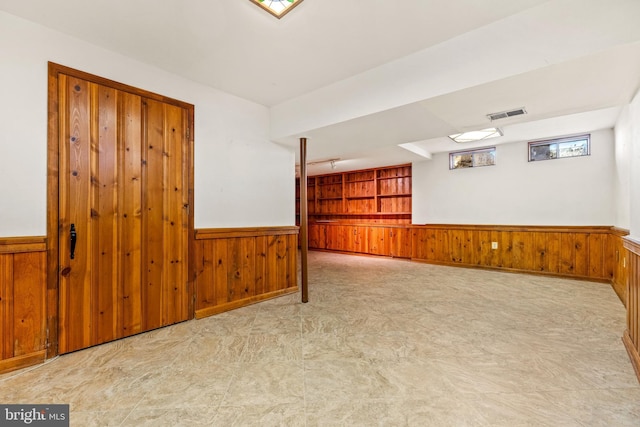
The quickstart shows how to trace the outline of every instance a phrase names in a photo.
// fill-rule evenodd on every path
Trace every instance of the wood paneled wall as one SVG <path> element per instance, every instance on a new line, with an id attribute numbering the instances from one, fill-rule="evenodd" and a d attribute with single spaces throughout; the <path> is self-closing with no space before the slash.
<path id="1" fill-rule="evenodd" d="M 615 283 L 625 283 L 621 246 L 621 238 L 624 232 L 607 226 L 576 227 L 526 226 L 438 225 L 413 226 L 412 253 L 413 260 L 440 264 L 495 268 L 504 270 L 554 275 Z M 624 295 L 619 293 L 620 298 L 624 301 Z M 621 292 L 619 284 L 616 290 Z"/>
<path id="2" fill-rule="evenodd" d="M 196 295 L 195 312 L 196 318 L 201 318 L 288 293 L 297 292 L 297 241 L 298 227 L 262 227 L 258 228 L 214 229 L 196 229 L 195 254 L 195 283 Z"/>
<path id="3" fill-rule="evenodd" d="M 407 225 L 383 224 L 363 224 L 328 222 L 318 222 L 309 224 L 309 248 L 338 251 L 397 257 L 402 258 L 411 258 L 411 227 Z"/>
<path id="4" fill-rule="evenodd" d="M 628 278 L 627 313 L 627 329 L 624 334 L 623 341 L 627 350 L 639 380 L 640 380 L 640 242 L 627 238 L 624 241 L 624 245 L 628 252 L 629 259 L 628 266 Z"/>
<path id="5" fill-rule="evenodd" d="M 45 237 L 0 238 L 0 330 L 2 334 L 0 340 L 0 372 L 6 372 L 44 361 L 45 357 L 46 343 L 46 243 Z"/>
<path id="6" fill-rule="evenodd" d="M 429 225 L 358 224 L 339 222 L 317 222 L 309 224 L 309 247 L 315 249 L 409 258 L 416 261 L 447 265 L 489 268 L 529 273 L 546 274 L 607 282 L 611 283 L 621 300 L 626 303 L 626 291 L 627 271 L 625 267 L 626 250 L 623 245 L 623 237 L 628 231 L 606 226 L 576 227 L 527 226 L 460 225 L 439 224 Z"/>
<path id="7" fill-rule="evenodd" d="M 611 281 L 612 287 L 623 303 L 627 308 L 628 296 L 628 291 L 627 286 L 630 275 L 629 265 L 630 259 L 630 252 L 625 248 L 624 239 L 630 233 L 626 230 L 619 229 L 614 227 L 611 231 L 609 238 L 610 245 L 608 250 L 613 259 L 614 266 L 613 277 Z M 637 270 L 636 274 L 640 272 Z"/>

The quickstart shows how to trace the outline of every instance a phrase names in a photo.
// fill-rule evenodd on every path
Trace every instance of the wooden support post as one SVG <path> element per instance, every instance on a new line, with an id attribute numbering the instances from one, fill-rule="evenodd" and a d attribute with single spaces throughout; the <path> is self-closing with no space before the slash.
<path id="1" fill-rule="evenodd" d="M 302 303 L 308 303 L 308 266 L 307 262 L 308 252 L 308 208 L 307 191 L 306 150 L 307 138 L 300 138 L 300 235 L 301 257 L 301 277 L 302 299 Z"/>

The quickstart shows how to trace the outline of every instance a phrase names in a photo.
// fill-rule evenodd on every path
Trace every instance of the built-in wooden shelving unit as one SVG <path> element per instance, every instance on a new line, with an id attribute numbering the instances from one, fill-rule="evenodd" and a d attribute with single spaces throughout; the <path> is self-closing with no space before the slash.
<path id="1" fill-rule="evenodd" d="M 333 220 L 350 222 L 352 221 L 406 223 L 411 223 L 411 199 L 412 195 L 411 174 L 411 164 L 339 173 L 309 177 L 307 183 L 308 213 L 311 221 Z M 296 182 L 296 215 L 299 215 L 300 207 L 299 178 Z"/>

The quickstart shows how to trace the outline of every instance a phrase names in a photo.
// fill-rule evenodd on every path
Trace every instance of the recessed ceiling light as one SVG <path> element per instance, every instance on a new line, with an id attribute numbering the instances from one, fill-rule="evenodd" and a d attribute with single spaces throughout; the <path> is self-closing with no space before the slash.
<path id="1" fill-rule="evenodd" d="M 498 128 L 489 128 L 481 130 L 468 132 L 450 135 L 449 136 L 452 140 L 458 143 L 478 141 L 493 138 L 498 137 L 503 135 L 502 131 Z"/>
<path id="2" fill-rule="evenodd" d="M 296 6 L 304 0 L 249 0 L 251 1 L 279 19 L 282 17 Z"/>

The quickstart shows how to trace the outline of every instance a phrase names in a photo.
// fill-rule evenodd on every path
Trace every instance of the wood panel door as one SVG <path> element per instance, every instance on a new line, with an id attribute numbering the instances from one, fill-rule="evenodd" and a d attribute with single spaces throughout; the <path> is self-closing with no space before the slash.
<path id="1" fill-rule="evenodd" d="M 58 341 L 59 353 L 69 352 L 182 321 L 190 318 L 190 292 L 188 283 L 190 158 L 188 135 L 189 111 L 182 107 L 72 75 L 58 74 L 58 133 L 59 142 L 58 207 L 59 225 L 58 244 L 59 282 Z"/>

